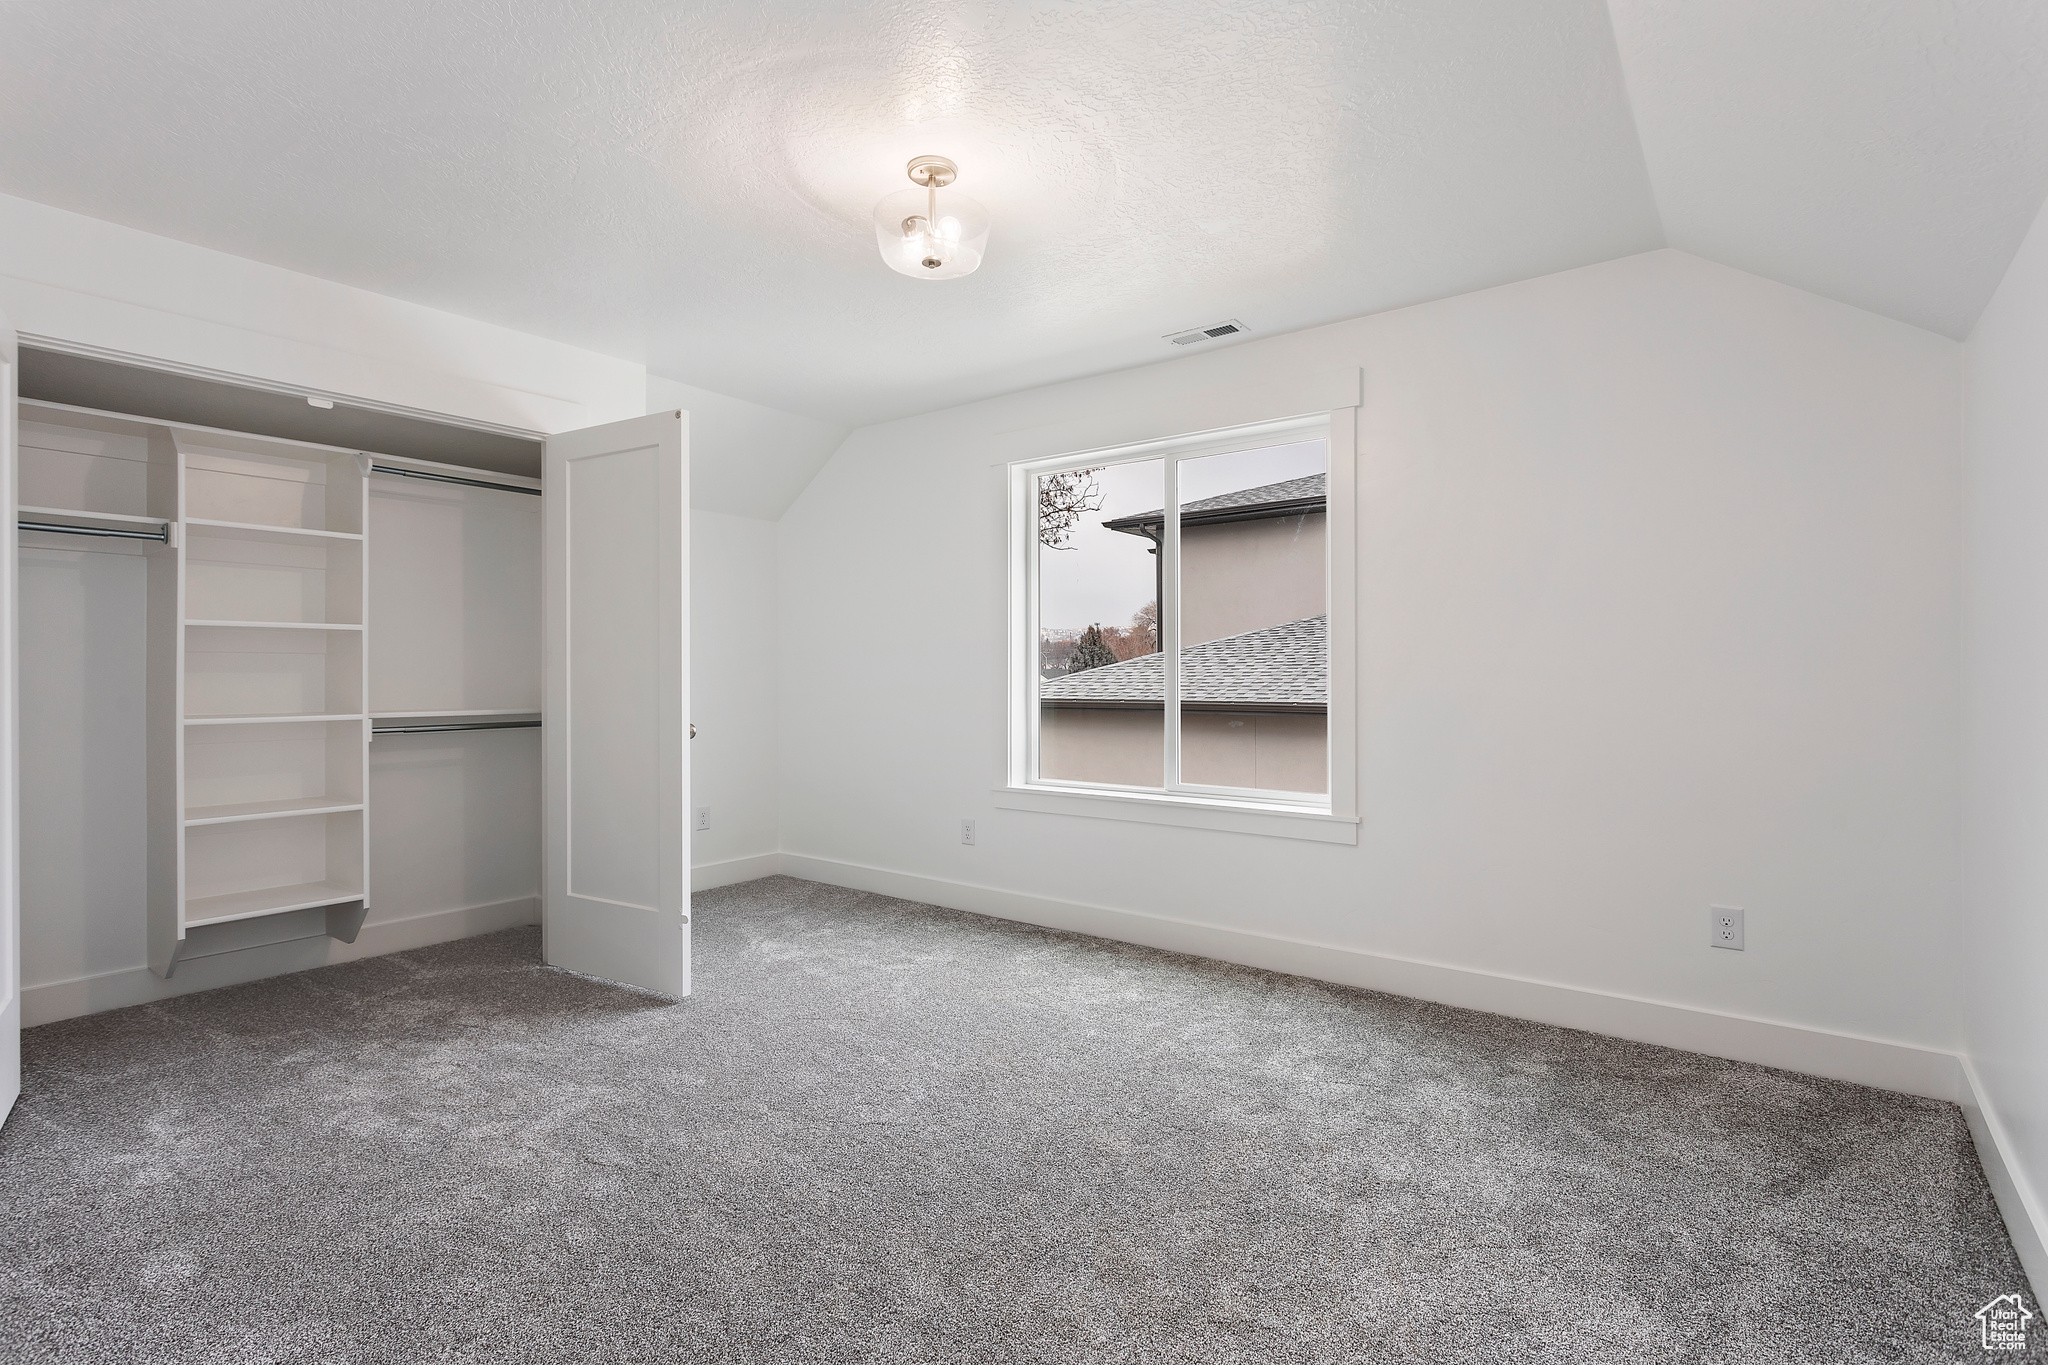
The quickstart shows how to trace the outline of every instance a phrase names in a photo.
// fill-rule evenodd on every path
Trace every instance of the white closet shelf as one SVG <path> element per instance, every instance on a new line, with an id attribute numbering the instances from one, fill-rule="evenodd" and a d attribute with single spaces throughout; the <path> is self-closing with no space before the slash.
<path id="1" fill-rule="evenodd" d="M 303 544 L 324 542 L 362 542 L 363 534 L 214 520 L 188 517 L 183 524 L 192 531 L 210 536 L 276 544 Z"/>
<path id="2" fill-rule="evenodd" d="M 363 713 L 341 713 L 337 714 L 282 714 L 189 716 L 184 719 L 185 725 L 219 725 L 361 721 L 367 718 Z"/>
<path id="3" fill-rule="evenodd" d="M 541 715 L 541 708 L 537 706 L 528 708 L 494 709 L 469 709 L 371 712 L 370 719 L 378 720 L 512 716 Z"/>
<path id="4" fill-rule="evenodd" d="M 266 629 L 344 631 L 361 632 L 366 628 L 361 623 L 353 624 L 243 620 L 199 619 L 188 618 L 184 623 L 189 627 L 240 629 Z"/>
<path id="5" fill-rule="evenodd" d="M 64 508 L 21 505 L 17 509 L 18 515 L 25 518 L 65 518 L 85 524 L 111 524 L 119 526 L 163 527 L 168 523 L 166 518 L 101 512 Z"/>
<path id="6" fill-rule="evenodd" d="M 365 891 L 330 881 L 322 881 L 191 899 L 185 902 L 185 924 L 189 927 L 244 919 L 360 900 L 364 899 Z"/>
<path id="7" fill-rule="evenodd" d="M 331 797 L 316 797 L 262 802 L 228 804 L 206 807 L 191 807 L 186 810 L 185 823 L 188 827 L 229 823 L 281 817 L 322 815 L 365 810 L 364 804 Z"/>

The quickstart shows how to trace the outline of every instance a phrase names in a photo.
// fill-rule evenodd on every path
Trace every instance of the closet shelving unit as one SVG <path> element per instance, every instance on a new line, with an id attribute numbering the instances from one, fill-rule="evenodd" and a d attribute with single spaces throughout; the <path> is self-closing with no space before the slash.
<path id="1" fill-rule="evenodd" d="M 146 911 L 149 966 L 167 978 L 181 959 L 321 932 L 353 942 L 368 913 L 372 736 L 539 727 L 538 506 L 539 481 L 419 460 L 23 399 L 18 489 L 20 545 L 35 549 L 92 549 L 146 557 Z M 378 517 L 380 574 L 372 576 L 371 523 Z M 370 610 L 377 591 L 380 648 L 373 656 Z"/>
<path id="2" fill-rule="evenodd" d="M 151 898 L 151 958 L 166 975 L 195 930 L 263 917 L 321 908 L 329 935 L 352 942 L 368 910 L 365 804 L 369 742 L 365 643 L 367 458 L 355 451 L 173 427 L 170 434 L 177 459 L 180 543 L 175 552 L 180 618 L 178 769 L 182 778 L 166 795 L 177 802 L 181 842 L 176 893 Z"/>
<path id="3" fill-rule="evenodd" d="M 162 976 L 220 925 L 305 910 L 324 910 L 327 933 L 352 941 L 367 911 L 365 600 L 366 457 L 350 451 L 24 401 L 20 501 L 23 544 L 54 546 L 80 535 L 121 540 L 147 563 L 147 920 L 150 967 Z"/>

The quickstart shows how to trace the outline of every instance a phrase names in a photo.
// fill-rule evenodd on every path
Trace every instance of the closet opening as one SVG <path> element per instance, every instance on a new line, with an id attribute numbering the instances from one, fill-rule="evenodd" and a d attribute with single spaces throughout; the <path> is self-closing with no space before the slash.
<path id="1" fill-rule="evenodd" d="M 480 427 L 272 389 L 27 344 L 20 350 L 19 505 L 23 952 L 30 979 L 116 979 L 143 966 L 167 979 L 186 961 L 254 951 L 272 955 L 254 976 L 320 961 L 290 944 L 355 937 L 366 923 L 387 922 L 423 942 L 538 921 L 540 905 L 542 640 L 541 436 Z"/>

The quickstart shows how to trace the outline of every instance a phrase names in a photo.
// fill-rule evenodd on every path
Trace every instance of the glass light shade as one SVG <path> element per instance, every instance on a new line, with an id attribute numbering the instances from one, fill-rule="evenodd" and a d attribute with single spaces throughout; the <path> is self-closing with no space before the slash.
<path id="1" fill-rule="evenodd" d="M 973 272 L 982 263 L 990 226 L 988 211 L 977 202 L 946 187 L 937 191 L 937 231 L 927 224 L 928 190 L 914 188 L 889 195 L 877 205 L 874 217 L 879 249 L 885 262 L 895 271 L 917 279 L 938 280 L 958 278 Z"/>

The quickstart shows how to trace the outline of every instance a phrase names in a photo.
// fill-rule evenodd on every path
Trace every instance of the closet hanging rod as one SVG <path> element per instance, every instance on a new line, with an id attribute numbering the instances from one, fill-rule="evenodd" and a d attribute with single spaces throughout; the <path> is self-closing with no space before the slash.
<path id="1" fill-rule="evenodd" d="M 23 519 L 18 521 L 18 530 L 56 533 L 108 538 L 127 538 L 169 543 L 169 526 L 165 525 L 155 530 L 123 529 L 70 525 Z"/>
<path id="2" fill-rule="evenodd" d="M 542 489 L 391 466 L 379 465 L 372 463 L 371 472 L 445 483 L 540 496 Z"/>
<path id="3" fill-rule="evenodd" d="M 542 722 L 538 720 L 516 721 L 486 721 L 421 725 L 387 726 L 372 725 L 372 735 L 385 734 L 484 730 L 520 728 L 541 728 Z"/>

